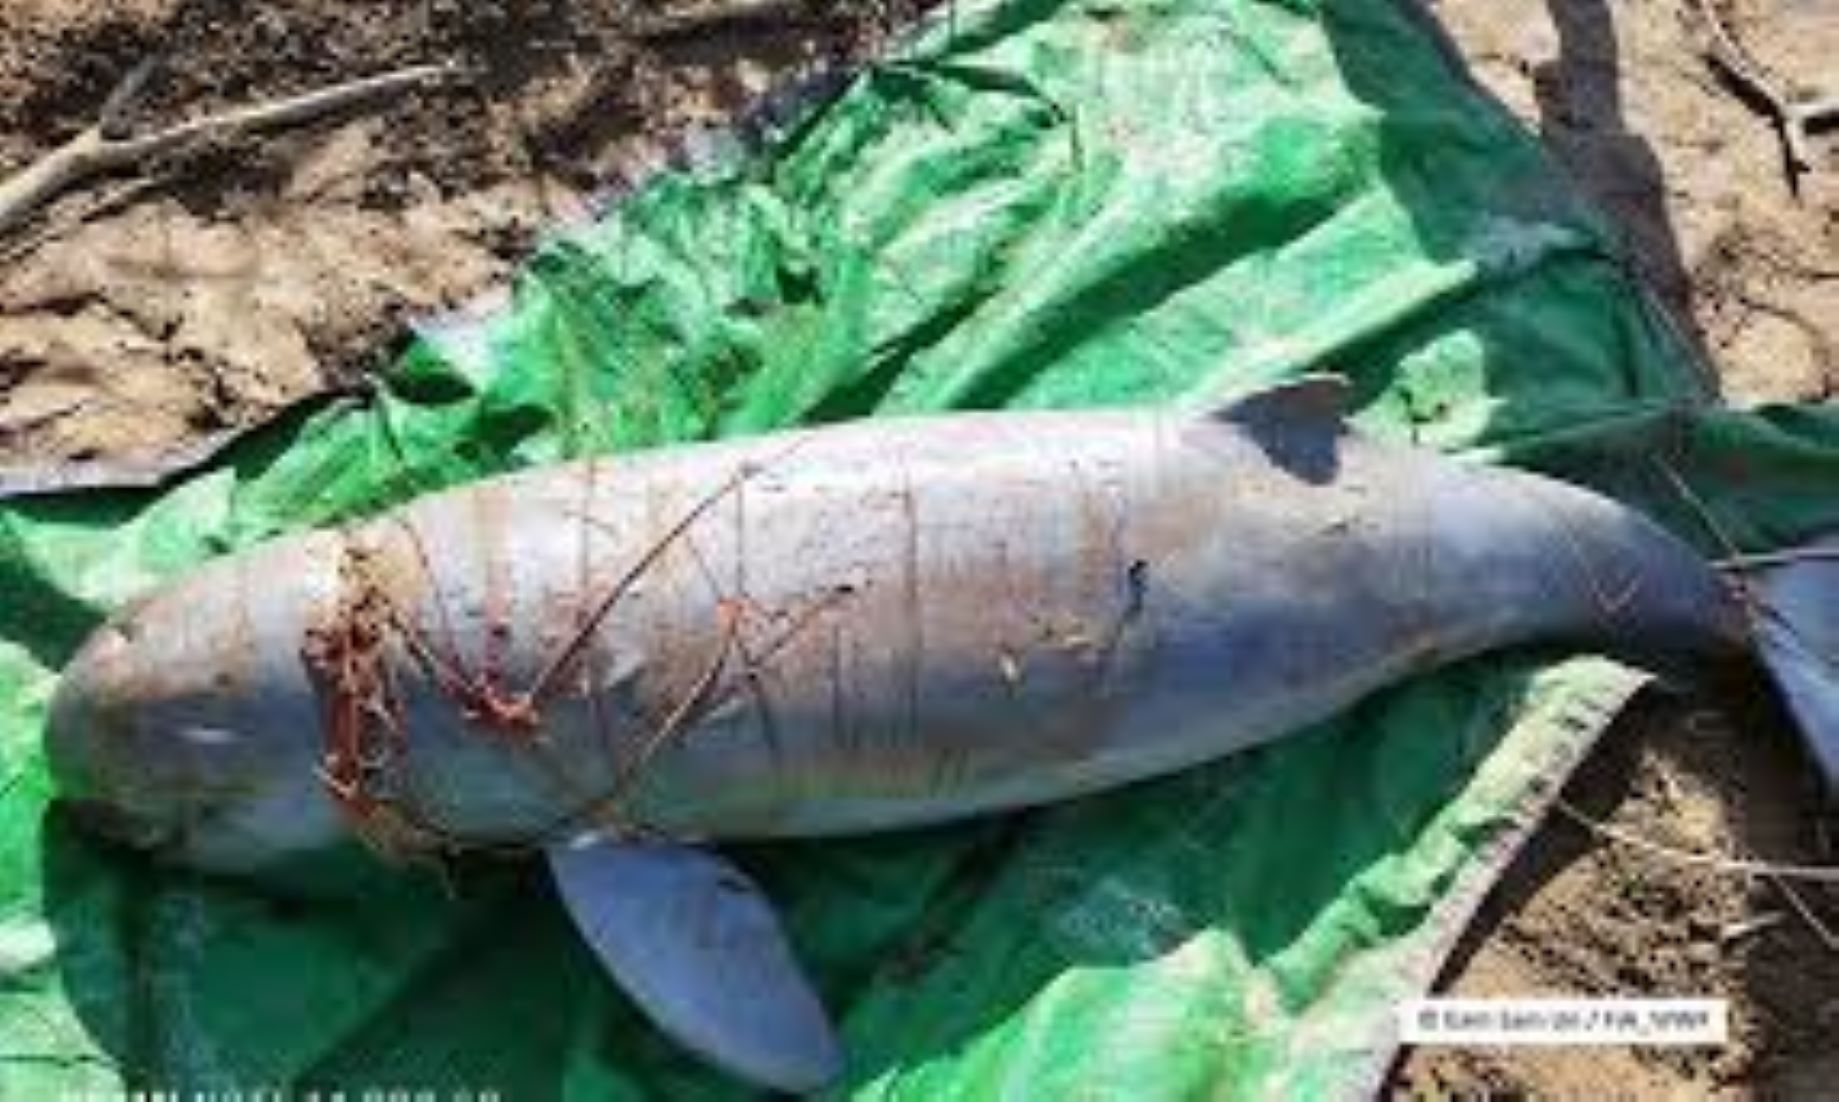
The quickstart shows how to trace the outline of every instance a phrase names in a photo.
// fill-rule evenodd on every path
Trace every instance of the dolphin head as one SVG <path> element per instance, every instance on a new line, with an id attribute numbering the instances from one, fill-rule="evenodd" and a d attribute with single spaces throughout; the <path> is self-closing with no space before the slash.
<path id="1" fill-rule="evenodd" d="M 332 591 L 336 570 L 315 541 L 289 541 L 214 564 L 114 617 L 95 632 L 64 671 L 51 705 L 46 746 L 58 793 L 79 820 L 107 836 L 199 870 L 246 874 L 337 846 L 349 831 L 318 775 L 322 734 L 319 704 L 301 652 L 303 633 L 314 608 Z"/>

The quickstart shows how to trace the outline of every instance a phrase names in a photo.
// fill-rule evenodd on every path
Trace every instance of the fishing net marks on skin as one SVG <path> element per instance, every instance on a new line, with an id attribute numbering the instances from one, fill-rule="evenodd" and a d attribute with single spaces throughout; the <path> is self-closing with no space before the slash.
<path id="1" fill-rule="evenodd" d="M 317 771 L 320 782 L 366 846 L 390 861 L 436 860 L 468 852 L 529 853 L 591 828 L 630 838 L 656 834 L 624 814 L 629 795 L 659 753 L 694 727 L 695 719 L 740 693 L 763 693 L 765 666 L 811 624 L 855 593 L 852 585 L 834 585 L 808 607 L 788 616 L 764 608 L 744 592 L 724 593 L 689 536 L 696 523 L 765 469 L 765 464 L 747 464 L 689 509 L 601 593 L 584 601 L 571 632 L 546 656 L 525 689 L 510 687 L 499 659 L 514 629 L 501 615 L 488 611 L 485 654 L 476 665 L 464 659 L 438 587 L 434 587 L 439 642 L 415 622 L 398 595 L 408 587 L 377 550 L 347 536 L 339 566 L 338 595 L 329 612 L 308 628 L 300 653 L 321 704 L 323 745 Z M 636 584 L 677 546 L 690 552 L 710 582 L 717 641 L 701 669 L 628 752 L 604 720 L 584 662 L 598 631 Z M 404 763 L 413 746 L 404 711 L 396 655 L 450 700 L 463 729 L 530 755 L 569 806 L 549 822 L 518 837 L 471 836 L 428 812 Z M 566 767 L 549 753 L 545 706 L 571 687 L 591 704 L 602 741 L 614 756 L 613 782 L 600 792 L 583 792 Z M 410 523 L 400 519 L 424 582 L 435 574 L 424 543 Z M 780 626 L 750 644 L 747 626 L 763 620 Z M 584 511 L 575 518 L 585 526 L 599 523 Z"/>

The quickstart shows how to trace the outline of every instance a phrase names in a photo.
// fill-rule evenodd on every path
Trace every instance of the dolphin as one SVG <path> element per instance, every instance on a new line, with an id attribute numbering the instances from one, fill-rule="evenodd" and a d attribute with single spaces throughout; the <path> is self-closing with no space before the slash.
<path id="1" fill-rule="evenodd" d="M 758 886 L 712 848 L 725 840 L 837 836 L 917 826 L 1060 801 L 1188 768 L 1295 732 L 1411 675 L 1496 648 L 1543 642 L 1607 654 L 1683 679 L 1761 661 L 1776 671 L 1831 775 L 1839 769 L 1833 669 L 1792 623 L 1813 615 L 1839 640 L 1839 572 L 1784 587 L 1793 600 L 1760 631 L 1754 596 L 1667 532 L 1615 501 L 1528 472 L 1475 466 L 1362 435 L 1347 422 L 1343 381 L 1311 376 L 1210 410 L 978 413 L 862 422 L 588 460 L 479 481 L 342 528 L 292 535 L 207 564 L 101 626 L 63 673 L 51 707 L 47 754 L 62 798 L 99 831 L 197 869 L 246 876 L 360 841 L 403 856 L 488 850 L 542 853 L 574 924 L 614 978 L 667 1034 L 735 1076 L 790 1092 L 820 1088 L 842 1073 L 841 1046 Z"/>

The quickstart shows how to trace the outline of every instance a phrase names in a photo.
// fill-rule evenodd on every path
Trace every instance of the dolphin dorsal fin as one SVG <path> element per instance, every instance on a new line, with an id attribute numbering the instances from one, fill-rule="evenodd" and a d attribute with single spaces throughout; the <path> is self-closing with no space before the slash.
<path id="1" fill-rule="evenodd" d="M 1349 428 L 1346 415 L 1351 403 L 1351 386 L 1344 377 L 1332 374 L 1310 374 L 1238 398 L 1211 410 L 1202 424 L 1223 426 L 1258 449 L 1273 466 L 1306 483 L 1319 486 L 1332 482 L 1339 472 L 1341 443 Z M 1212 434 L 1198 433 L 1197 438 L 1206 441 Z"/>
<path id="2" fill-rule="evenodd" d="M 546 851 L 555 882 L 577 929 L 619 984 L 660 1028 L 691 1050 L 753 1083 L 792 1093 L 813 1092 L 840 1077 L 842 1065 L 841 1048 L 826 1013 L 787 944 L 772 908 L 749 877 L 720 857 L 683 845 L 624 841 L 588 835 Z"/>
<path id="3" fill-rule="evenodd" d="M 1332 373 L 1310 373 L 1263 389 L 1239 396 L 1212 410 L 1209 416 L 1255 428 L 1265 425 L 1321 425 L 1344 426 L 1352 401 L 1352 386 L 1345 376 Z"/>

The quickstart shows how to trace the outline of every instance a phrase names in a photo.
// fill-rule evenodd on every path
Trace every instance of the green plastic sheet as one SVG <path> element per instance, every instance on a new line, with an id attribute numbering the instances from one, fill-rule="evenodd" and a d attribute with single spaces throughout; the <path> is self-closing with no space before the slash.
<path id="1" fill-rule="evenodd" d="M 448 884 L 424 871 L 368 870 L 363 892 L 285 897 L 166 871 L 87 839 L 56 812 L 38 744 L 57 669 L 105 613 L 199 562 L 282 532 L 365 515 L 418 493 L 528 464 L 807 422 L 954 408 L 1196 403 L 1309 370 L 1345 372 L 1368 430 L 1487 461 L 1531 465 L 1617 494 L 1712 549 L 1709 519 L 1745 549 L 1780 547 L 1839 523 L 1839 412 L 1824 408 L 1729 411 L 1710 404 L 1701 367 L 1630 277 L 1614 235 L 1406 9 L 1374 0 L 1013 0 L 959 4 L 836 93 L 770 133 L 650 180 L 592 223 L 558 233 L 531 259 L 499 307 L 427 330 L 370 397 L 306 407 L 179 483 L 156 493 L 91 493 L 0 503 L 0 1097 L 22 1099 L 129 1087 L 497 1092 L 504 1098 L 722 1097 L 745 1093 L 662 1041 L 601 975 L 534 867 L 466 864 Z M 1299 737 L 1181 777 L 1051 809 L 929 832 L 738 851 L 775 898 L 845 1033 L 852 1065 L 842 1092 L 867 1098 L 1317 1096 L 1370 1090 L 1394 1052 L 1394 1006 L 1427 986 L 1450 941 L 1540 808 L 1640 680 L 1607 661 L 1515 652 L 1400 686 Z"/>

